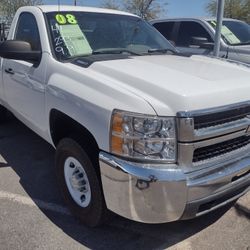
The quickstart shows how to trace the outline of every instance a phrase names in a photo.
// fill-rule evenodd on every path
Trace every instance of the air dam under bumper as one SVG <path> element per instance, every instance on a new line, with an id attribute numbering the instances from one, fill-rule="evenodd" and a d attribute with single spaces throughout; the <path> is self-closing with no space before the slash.
<path id="1" fill-rule="evenodd" d="M 209 176 L 203 176 L 199 181 L 197 186 L 189 181 L 189 174 L 184 173 L 177 165 L 172 164 L 164 165 L 160 164 L 156 165 L 148 164 L 135 163 L 123 160 L 107 153 L 101 152 L 99 157 L 102 183 L 105 199 L 108 209 L 126 218 L 137 221 L 147 223 L 163 223 L 183 219 L 192 218 L 204 214 L 222 206 L 238 198 L 250 190 L 250 158 L 244 165 L 235 163 L 226 167 L 232 168 L 233 172 L 229 173 L 229 171 L 221 172 L 215 177 L 215 175 Z M 199 197 L 194 200 L 189 200 L 193 190 L 199 193 Z"/>

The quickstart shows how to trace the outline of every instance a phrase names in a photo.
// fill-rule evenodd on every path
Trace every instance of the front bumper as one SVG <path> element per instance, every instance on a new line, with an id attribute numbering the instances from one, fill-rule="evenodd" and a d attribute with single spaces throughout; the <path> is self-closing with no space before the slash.
<path id="1" fill-rule="evenodd" d="M 174 164 L 165 166 L 161 164 L 158 165 L 135 163 L 123 160 L 107 153 L 101 152 L 99 156 L 102 183 L 105 199 L 108 209 L 124 217 L 137 221 L 148 223 L 163 223 L 183 219 L 192 218 L 209 212 L 239 198 L 250 190 L 250 157 L 239 161 L 228 163 L 223 166 L 214 166 L 206 170 L 195 171 L 191 173 L 187 173 Z"/>

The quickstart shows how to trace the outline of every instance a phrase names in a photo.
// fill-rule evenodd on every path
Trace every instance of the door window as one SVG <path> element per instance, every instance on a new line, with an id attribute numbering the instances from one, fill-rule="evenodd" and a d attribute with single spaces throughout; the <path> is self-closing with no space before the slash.
<path id="1" fill-rule="evenodd" d="M 33 14 L 29 13 L 22 13 L 19 18 L 15 36 L 15 40 L 25 41 L 30 43 L 32 50 L 41 50 L 41 48 L 40 37 L 36 20 Z"/>
<path id="2" fill-rule="evenodd" d="M 172 34 L 175 22 L 159 22 L 161 23 L 156 23 L 152 25 L 163 35 L 163 36 L 169 40 L 173 40 L 170 38 L 172 38 Z"/>
<path id="3" fill-rule="evenodd" d="M 176 42 L 176 46 L 185 47 L 189 47 L 192 45 L 194 45 L 193 41 L 193 37 L 200 37 L 207 38 L 208 40 L 208 42 L 213 42 L 213 41 L 210 35 L 205 29 L 202 25 L 196 22 L 187 21 L 185 22 L 181 22 L 179 30 L 178 37 Z"/>

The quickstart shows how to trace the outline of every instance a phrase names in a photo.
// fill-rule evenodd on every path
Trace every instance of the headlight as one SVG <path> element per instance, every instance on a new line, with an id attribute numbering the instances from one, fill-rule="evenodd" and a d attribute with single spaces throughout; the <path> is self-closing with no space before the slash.
<path id="1" fill-rule="evenodd" d="M 112 115 L 111 128 L 111 152 L 117 155 L 137 160 L 158 161 L 167 162 L 172 163 L 176 161 L 176 127 L 175 118 L 171 117 L 165 117 L 149 116 L 119 111 L 114 111 Z"/>

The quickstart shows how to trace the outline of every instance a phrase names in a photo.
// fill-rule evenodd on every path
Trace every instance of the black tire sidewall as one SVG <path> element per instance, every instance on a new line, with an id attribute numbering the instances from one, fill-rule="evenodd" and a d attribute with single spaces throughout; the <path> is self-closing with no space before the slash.
<path id="1" fill-rule="evenodd" d="M 2 122 L 6 121 L 7 113 L 7 112 L 6 108 L 1 105 L 0 106 L 0 122 Z"/>
<path id="2" fill-rule="evenodd" d="M 60 187 L 64 198 L 72 213 L 78 218 L 85 224 L 89 226 L 95 226 L 99 225 L 102 221 L 103 214 L 105 208 L 104 199 L 101 186 L 96 170 L 88 156 L 80 145 L 72 139 L 66 138 L 61 141 L 58 146 L 56 154 L 56 172 Z M 77 204 L 73 199 L 69 191 L 65 180 L 64 169 L 64 164 L 67 158 L 72 157 L 76 159 L 80 162 L 86 173 L 89 181 L 91 192 L 91 199 L 89 205 L 86 207 L 82 207 Z"/>

